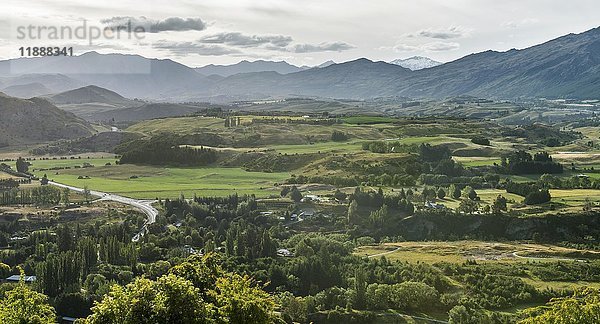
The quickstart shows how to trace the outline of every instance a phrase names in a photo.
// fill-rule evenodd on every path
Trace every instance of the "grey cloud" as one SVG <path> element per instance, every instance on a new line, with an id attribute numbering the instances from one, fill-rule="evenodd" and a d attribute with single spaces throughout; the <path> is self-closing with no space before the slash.
<path id="1" fill-rule="evenodd" d="M 280 35 L 248 35 L 237 32 L 230 32 L 226 33 L 222 33 L 206 36 L 199 40 L 201 43 L 220 44 L 243 47 L 256 47 L 266 45 L 273 47 L 286 47 L 293 41 L 292 37 Z"/>
<path id="2" fill-rule="evenodd" d="M 195 54 L 207 56 L 218 56 L 236 54 L 242 53 L 238 50 L 218 45 L 210 45 L 202 44 L 195 42 L 177 42 L 162 40 L 156 42 L 151 46 L 154 48 L 164 50 L 168 50 L 173 53 L 178 55 L 182 55 Z"/>
<path id="3" fill-rule="evenodd" d="M 288 50 L 292 51 L 290 52 L 301 53 L 324 52 L 333 51 L 339 52 L 356 48 L 352 45 L 344 42 L 326 42 L 318 44 L 298 44 L 294 45 Z"/>
<path id="4" fill-rule="evenodd" d="M 189 30 L 200 31 L 206 29 L 206 23 L 199 18 L 190 18 L 172 17 L 161 20 L 154 20 L 143 17 L 136 18 L 134 17 L 122 16 L 120 17 L 114 17 L 101 20 L 103 24 L 107 25 L 107 28 L 114 30 L 125 30 L 134 31 L 136 27 L 142 27 L 144 32 L 155 33 L 170 31 L 191 31 Z"/>
<path id="5" fill-rule="evenodd" d="M 502 23 L 503 28 L 511 28 L 513 29 L 536 24 L 540 21 L 539 20 L 535 18 L 528 18 L 518 21 L 507 21 Z"/>
<path id="6" fill-rule="evenodd" d="M 419 50 L 419 48 L 420 47 L 411 45 L 403 44 L 398 44 L 394 46 L 393 49 L 398 52 L 409 52 Z"/>
<path id="7" fill-rule="evenodd" d="M 423 37 L 439 39 L 446 39 L 459 38 L 464 36 L 468 33 L 463 28 L 455 26 L 444 29 L 430 29 L 419 31 L 416 35 Z"/>
<path id="8" fill-rule="evenodd" d="M 428 43 L 421 46 L 422 49 L 426 51 L 433 52 L 449 51 L 458 49 L 460 48 L 460 44 L 459 43 L 451 42 L 431 42 L 433 43 Z"/>

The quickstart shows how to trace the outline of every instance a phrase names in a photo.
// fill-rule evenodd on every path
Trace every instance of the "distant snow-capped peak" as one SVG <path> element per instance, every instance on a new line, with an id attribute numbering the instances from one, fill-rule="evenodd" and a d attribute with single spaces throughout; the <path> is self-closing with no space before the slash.
<path id="1" fill-rule="evenodd" d="M 414 56 L 406 59 L 397 59 L 390 62 L 392 64 L 398 65 L 411 70 L 417 70 L 429 68 L 437 66 L 443 64 L 443 63 L 436 61 L 426 57 Z"/>

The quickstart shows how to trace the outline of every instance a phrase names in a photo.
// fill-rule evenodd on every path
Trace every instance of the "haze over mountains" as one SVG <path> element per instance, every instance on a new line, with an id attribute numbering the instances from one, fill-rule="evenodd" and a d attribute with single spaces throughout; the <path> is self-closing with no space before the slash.
<path id="1" fill-rule="evenodd" d="M 5 77 L 7 82 L 16 83 L 15 78 L 22 78 L 39 74 L 46 74 L 49 81 L 37 81 L 45 85 L 49 82 L 55 82 L 54 78 L 69 78 L 73 86 L 63 90 L 71 90 L 78 87 L 88 85 L 94 85 L 117 92 L 129 98 L 153 98 L 170 97 L 174 95 L 183 95 L 189 90 L 197 91 L 211 85 L 212 81 L 188 67 L 170 60 L 148 59 L 138 55 L 108 54 L 99 54 L 95 52 L 89 52 L 79 56 L 61 57 L 22 58 L 4 61 L 0 61 L 0 75 Z"/>
<path id="2" fill-rule="evenodd" d="M 404 64 L 407 68 L 394 64 L 361 59 L 348 62 L 307 69 L 282 62 L 243 62 L 230 66 L 210 66 L 194 69 L 170 60 L 147 59 L 137 55 L 103 54 L 92 52 L 74 57 L 23 58 L 0 62 L 0 88 L 17 95 L 40 94 L 50 89 L 54 93 L 77 88 L 88 85 L 95 85 L 115 92 L 127 98 L 142 98 L 158 101 L 184 102 L 191 101 L 230 101 L 289 96 L 314 96 L 334 98 L 366 99 L 391 96 L 402 96 L 414 98 L 443 98 L 451 96 L 466 95 L 495 98 L 537 97 L 591 99 L 600 98 L 600 29 L 596 28 L 580 34 L 570 34 L 526 49 L 503 52 L 488 51 L 470 55 L 446 64 L 420 69 L 432 63 L 420 58 L 411 58 Z"/>
<path id="3" fill-rule="evenodd" d="M 269 71 L 276 72 L 280 74 L 285 74 L 297 72 L 307 69 L 309 67 L 298 67 L 290 64 L 284 61 L 275 62 L 262 60 L 251 62 L 245 60 L 232 65 L 209 65 L 194 69 L 198 72 L 208 76 L 211 75 L 218 75 L 224 77 L 228 77 L 237 74 L 243 73 L 262 72 Z"/>

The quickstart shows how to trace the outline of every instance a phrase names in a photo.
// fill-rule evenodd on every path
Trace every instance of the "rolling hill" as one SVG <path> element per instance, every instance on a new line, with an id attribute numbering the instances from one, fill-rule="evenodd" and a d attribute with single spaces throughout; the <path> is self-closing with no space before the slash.
<path id="1" fill-rule="evenodd" d="M 96 114 L 109 111 L 141 106 L 144 102 L 128 99 L 113 91 L 92 85 L 68 91 L 46 97 L 47 99 L 55 104 L 60 109 L 71 112 L 80 117 L 90 121 L 96 120 Z"/>
<path id="2" fill-rule="evenodd" d="M 0 142 L 4 145 L 11 145 L 37 143 L 42 143 L 62 139 L 73 139 L 91 135 L 94 131 L 92 127 L 85 121 L 72 114 L 59 109 L 48 101 L 42 98 L 22 99 L 8 96 L 4 94 L 0 94 L 0 130 Z"/>
<path id="3" fill-rule="evenodd" d="M 117 106 L 123 106 L 132 105 L 134 102 L 113 91 L 108 90 L 94 85 L 84 87 L 64 92 L 50 96 L 48 99 L 55 104 L 73 104 L 96 103 L 102 103 Z"/>

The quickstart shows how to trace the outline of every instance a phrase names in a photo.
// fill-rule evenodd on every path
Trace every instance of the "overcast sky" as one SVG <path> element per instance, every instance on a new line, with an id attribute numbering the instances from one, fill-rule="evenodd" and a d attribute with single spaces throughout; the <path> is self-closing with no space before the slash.
<path id="1" fill-rule="evenodd" d="M 362 57 L 385 61 L 419 55 L 445 62 L 473 53 L 490 49 L 502 51 L 528 47 L 568 33 L 577 33 L 600 26 L 600 0 L 416 0 L 412 1 L 392 0 L 174 0 L 167 1 L 149 0 L 126 1 L 122 0 L 89 1 L 85 0 L 2 0 L 0 7 L 0 59 L 19 57 L 20 46 L 73 46 L 76 53 L 94 50 L 103 53 L 134 53 L 149 57 L 169 58 L 191 66 L 237 63 L 241 60 L 284 60 L 297 65 L 316 65 L 328 60 L 342 62 Z M 94 39 L 90 46 L 90 38 L 54 40 L 42 30 L 43 40 L 19 37 L 18 27 L 79 27 L 84 19 L 88 28 L 117 28 L 129 21 L 144 27 L 146 32 L 136 34 L 137 38 L 126 32 L 121 33 L 121 39 Z"/>

